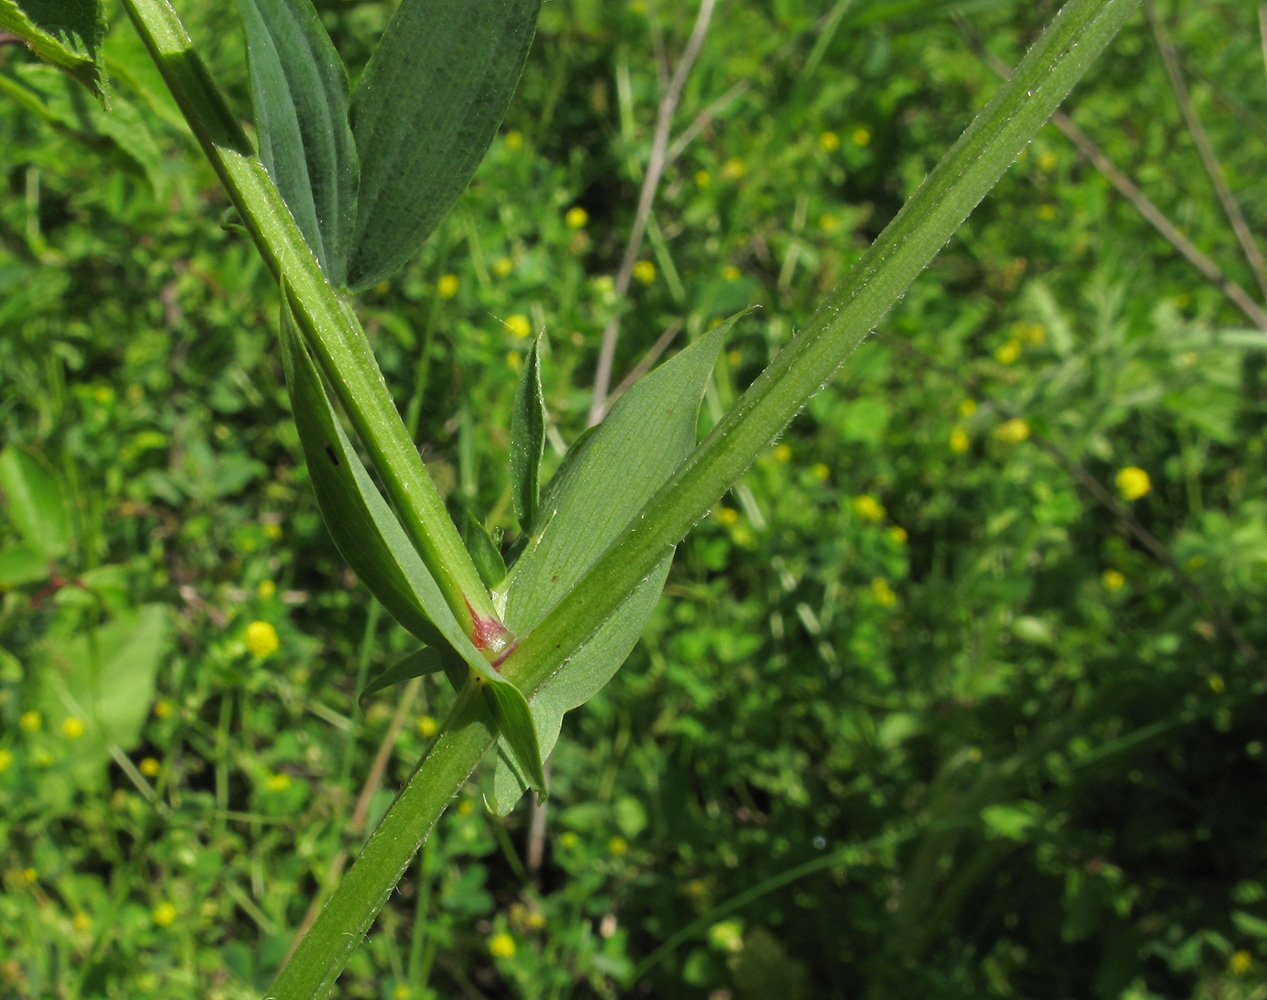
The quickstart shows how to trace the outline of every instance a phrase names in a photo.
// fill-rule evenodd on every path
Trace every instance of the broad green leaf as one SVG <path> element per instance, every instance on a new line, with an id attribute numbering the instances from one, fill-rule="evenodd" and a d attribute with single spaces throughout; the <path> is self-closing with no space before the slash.
<path id="1" fill-rule="evenodd" d="M 0 0 L 0 30 L 15 35 L 40 58 L 58 68 L 86 87 L 104 103 L 106 97 L 101 48 L 106 22 L 100 0 Z"/>
<path id="2" fill-rule="evenodd" d="M 403 0 L 370 60 L 353 96 L 351 118 L 361 169 L 356 229 L 347 282 L 354 291 L 370 287 L 396 270 L 418 249 L 466 186 L 497 131 L 523 67 L 534 32 L 541 0 Z"/>
<path id="3" fill-rule="evenodd" d="M 615 405 L 597 430 L 576 442 L 545 492 L 529 541 L 505 583 L 506 625 L 515 635 L 525 635 L 598 558 L 690 452 L 695 444 L 700 401 L 732 319 L 639 381 Z M 544 755 L 548 755 L 557 740 L 564 714 L 588 700 L 609 681 L 636 643 L 659 598 L 673 556 L 667 556 L 600 629 L 596 631 L 558 673 L 537 692 L 530 703 Z M 499 760 L 491 803 L 498 814 L 509 813 L 527 784 L 503 754 Z"/>
<path id="4" fill-rule="evenodd" d="M 28 546 L 46 559 L 54 559 L 66 553 L 72 539 L 70 513 L 60 484 L 45 462 L 33 453 L 17 445 L 8 445 L 0 454 L 0 487 L 10 519 Z"/>
<path id="5" fill-rule="evenodd" d="M 359 696 L 359 701 L 362 707 L 371 695 L 387 687 L 446 669 L 446 661 L 438 650 L 429 646 L 424 646 L 381 672 L 369 680 Z M 464 664 L 461 677 L 465 676 Z"/>
<path id="6" fill-rule="evenodd" d="M 16 544 L 0 549 L 0 589 L 27 583 L 42 581 L 50 577 L 50 562 L 47 556 L 25 544 Z"/>
<path id="7" fill-rule="evenodd" d="M 546 414 L 540 368 L 540 335 L 534 342 L 518 382 L 511 419 L 509 455 L 511 470 L 511 490 L 514 512 L 525 531 L 533 522 L 539 498 L 540 467 L 544 455 Z"/>
<path id="8" fill-rule="evenodd" d="M 526 778 L 527 786 L 536 792 L 540 802 L 547 797 L 542 751 L 532 713 L 522 693 L 510 683 L 502 681 L 485 685 L 484 692 L 487 702 L 501 734 L 499 750 L 510 757 L 520 774 Z"/>
<path id="9" fill-rule="evenodd" d="M 344 284 L 352 231 L 355 224 L 358 177 L 357 153 L 348 119 L 349 97 L 346 72 L 310 0 L 238 0 L 246 37 L 252 97 L 261 159 L 327 277 L 336 287 Z"/>

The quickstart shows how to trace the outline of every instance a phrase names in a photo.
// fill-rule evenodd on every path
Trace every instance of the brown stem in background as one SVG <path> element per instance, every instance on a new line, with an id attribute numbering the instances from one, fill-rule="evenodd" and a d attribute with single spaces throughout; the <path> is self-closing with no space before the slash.
<path id="1" fill-rule="evenodd" d="M 1267 263 L 1255 241 L 1241 209 L 1232 192 L 1204 127 L 1194 107 L 1179 64 L 1178 54 L 1161 21 L 1153 0 L 1146 0 L 1146 7 L 1156 42 L 1177 100 L 1212 185 L 1263 293 L 1267 298 Z"/>
<path id="2" fill-rule="evenodd" d="M 666 155 L 672 119 L 691 68 L 702 46 L 716 0 L 702 0 L 692 33 L 672 79 L 659 104 L 651 151 L 632 228 L 614 287 L 617 298 L 623 298 L 627 293 L 658 187 L 667 163 Z M 592 426 L 598 423 L 605 413 L 616 344 L 619 337 L 621 318 L 618 312 L 609 322 L 603 332 L 587 424 Z"/>

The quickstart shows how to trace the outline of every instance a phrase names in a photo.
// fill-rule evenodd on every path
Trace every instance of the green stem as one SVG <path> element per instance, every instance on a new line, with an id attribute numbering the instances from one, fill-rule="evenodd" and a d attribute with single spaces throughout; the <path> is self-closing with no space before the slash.
<path id="1" fill-rule="evenodd" d="M 369 453 L 405 529 L 465 633 L 476 639 L 474 616 L 498 621 L 493 605 L 392 400 L 367 339 L 353 311 L 326 280 L 270 177 L 214 84 L 174 11 L 164 0 L 122 0 L 125 7 L 177 103 L 275 279 L 284 276 L 295 301 L 298 324 L 328 378 L 331 387 Z"/>
<path id="2" fill-rule="evenodd" d="M 811 397 L 830 380 L 847 356 L 863 341 L 1024 148 L 1138 5 L 1139 0 L 1069 0 L 1017 68 L 863 257 L 811 317 L 806 326 L 755 381 L 633 522 L 554 609 L 516 646 L 501 666 L 502 674 L 528 694 L 535 692 L 615 610 L 661 559 L 770 445 Z"/>

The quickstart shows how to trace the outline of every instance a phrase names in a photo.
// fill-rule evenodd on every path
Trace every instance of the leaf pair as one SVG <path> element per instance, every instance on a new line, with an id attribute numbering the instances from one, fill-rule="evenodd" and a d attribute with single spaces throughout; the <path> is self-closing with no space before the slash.
<path id="1" fill-rule="evenodd" d="M 456 687 L 461 687 L 469 673 L 482 692 L 510 754 L 532 788 L 546 795 L 541 753 L 526 700 L 515 686 L 497 674 L 464 632 L 409 539 L 354 450 L 335 413 L 318 370 L 304 343 L 294 318 L 290 291 L 282 284 L 282 328 L 283 358 L 295 419 L 321 513 L 341 554 L 370 591 L 404 627 L 428 646 L 375 680 L 369 690 L 443 668 Z"/>
<path id="2" fill-rule="evenodd" d="M 610 546 L 690 453 L 695 444 L 700 402 L 732 319 L 639 381 L 618 401 L 602 424 L 575 441 L 539 502 L 536 483 L 544 436 L 538 349 L 535 345 L 521 378 L 512 419 L 512 492 L 518 517 L 527 525 L 525 546 L 499 591 L 505 606 L 505 623 L 514 635 L 524 636 L 544 617 Z M 531 708 L 544 758 L 556 744 L 564 714 L 591 699 L 611 678 L 637 642 L 659 599 L 674 554 L 670 548 L 656 567 L 607 622 L 588 638 L 575 655 L 532 697 Z M 491 803 L 496 813 L 507 814 L 530 785 L 507 747 L 501 747 Z"/>
<path id="3" fill-rule="evenodd" d="M 418 249 L 465 188 L 497 130 L 521 72 L 533 36 L 540 0 L 403 0 L 371 58 L 351 100 L 343 66 L 310 0 L 238 0 L 245 30 L 252 94 L 261 158 L 329 281 L 357 292 L 375 284 L 396 270 Z"/>

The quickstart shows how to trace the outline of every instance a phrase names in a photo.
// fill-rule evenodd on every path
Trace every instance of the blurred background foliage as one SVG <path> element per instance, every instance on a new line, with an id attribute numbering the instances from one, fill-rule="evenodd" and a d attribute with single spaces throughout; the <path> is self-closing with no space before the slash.
<path id="1" fill-rule="evenodd" d="M 1267 335 L 1226 297 L 1222 280 L 1259 292 L 1178 107 L 1149 20 L 1141 14 L 1077 89 L 1066 110 L 1222 274 L 1212 281 L 1183 258 L 1054 126 L 1048 126 L 870 340 L 684 544 L 646 637 L 611 686 L 564 725 L 547 813 L 489 817 L 473 785 L 448 814 L 343 977 L 339 995 L 364 998 L 809 997 L 1267 998 L 1267 811 L 1262 650 L 1267 642 Z M 345 571 L 319 519 L 288 412 L 276 331 L 277 296 L 248 241 L 221 218 L 227 204 L 119 10 L 107 41 L 114 107 L 108 115 L 11 45 L 0 47 L 0 590 L 0 996 L 258 998 L 317 900 L 384 809 L 444 712 L 448 691 L 414 684 L 356 708 L 357 682 L 411 646 Z M 675 348 L 749 303 L 706 400 L 705 425 L 731 403 L 893 214 L 996 86 L 974 42 L 1010 65 L 1057 8 L 1050 0 L 724 0 L 676 110 L 667 165 L 628 295 L 614 292 L 666 82 L 683 49 L 695 11 L 647 1 L 553 0 L 505 127 L 460 205 L 407 270 L 363 299 L 363 314 L 388 380 L 442 489 L 497 527 L 513 528 L 505 455 L 515 376 L 534 331 L 547 331 L 546 394 L 557 447 L 584 429 L 601 330 L 619 315 L 618 381 L 669 331 Z M 1156 6 L 1225 177 L 1255 232 L 1264 231 L 1267 91 L 1256 12 L 1238 0 L 1173 1 Z M 217 79 L 247 118 L 243 47 L 231 4 L 178 4 Z M 317 2 L 355 77 L 391 10 L 389 2 Z"/>

